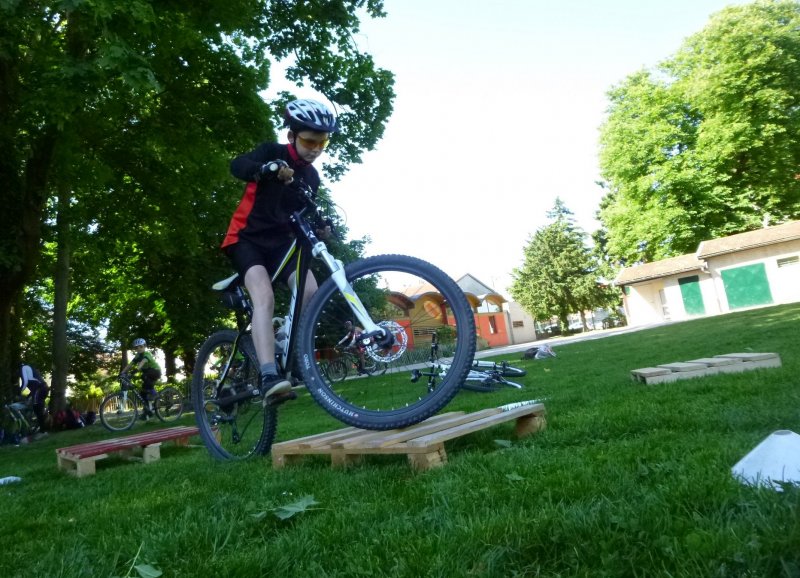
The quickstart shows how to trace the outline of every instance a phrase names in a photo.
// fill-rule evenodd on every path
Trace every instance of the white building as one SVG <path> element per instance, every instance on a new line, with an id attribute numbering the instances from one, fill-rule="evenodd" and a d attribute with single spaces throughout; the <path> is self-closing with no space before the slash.
<path id="1" fill-rule="evenodd" d="M 629 325 L 641 325 L 721 313 L 748 308 L 785 303 L 800 302 L 800 220 L 785 224 L 702 242 L 695 253 L 623 269 L 613 283 L 623 289 L 623 301 Z"/>

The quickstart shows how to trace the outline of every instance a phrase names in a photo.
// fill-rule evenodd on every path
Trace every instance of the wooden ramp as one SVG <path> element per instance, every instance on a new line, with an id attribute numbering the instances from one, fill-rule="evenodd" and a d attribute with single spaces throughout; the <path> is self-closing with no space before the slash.
<path id="1" fill-rule="evenodd" d="M 408 428 L 383 431 L 372 431 L 352 427 L 275 444 L 271 448 L 273 467 L 280 468 L 307 455 L 331 455 L 332 466 L 350 466 L 366 454 L 406 454 L 413 468 L 423 470 L 443 465 L 448 461 L 443 442 L 511 420 L 516 420 L 515 433 L 518 438 L 546 428 L 545 407 L 541 402 L 521 402 L 471 413 L 452 412 L 435 416 Z"/>
<path id="2" fill-rule="evenodd" d="M 708 358 L 703 358 L 682 362 L 671 363 L 632 370 L 631 377 L 633 381 L 649 384 L 668 382 L 723 373 L 734 373 L 763 368 L 781 367 L 781 359 L 777 353 L 731 353 Z"/>

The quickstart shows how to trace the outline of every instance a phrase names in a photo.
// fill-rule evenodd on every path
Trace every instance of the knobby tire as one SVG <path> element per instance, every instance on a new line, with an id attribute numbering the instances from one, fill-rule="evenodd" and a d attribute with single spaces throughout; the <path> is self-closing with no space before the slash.
<path id="1" fill-rule="evenodd" d="M 233 330 L 221 330 L 209 337 L 199 350 L 192 381 L 192 403 L 200 435 L 210 454 L 218 460 L 237 460 L 268 454 L 276 434 L 277 418 L 276 408 L 269 406 L 265 407 L 261 396 L 249 397 L 231 404 L 225 404 L 225 398 L 238 393 L 260 388 L 260 370 L 250 335 L 246 335 L 240 340 L 237 354 L 233 355 L 229 370 L 221 382 L 223 368 L 231 358 L 231 353 L 238 333 Z"/>
<path id="2" fill-rule="evenodd" d="M 345 275 L 376 324 L 383 324 L 400 339 L 402 331 L 408 340 L 408 351 L 398 345 L 389 348 L 368 343 L 366 354 L 382 365 L 379 374 L 366 379 L 356 379 L 337 382 L 328 377 L 322 365 L 331 356 L 345 321 L 357 322 L 349 305 L 332 278 L 322 284 L 301 318 L 297 342 L 302 370 L 307 388 L 316 401 L 335 418 L 349 425 L 366 429 L 381 430 L 405 427 L 422 421 L 442 409 L 458 391 L 470 368 L 475 350 L 475 327 L 473 314 L 464 294 L 454 281 L 433 265 L 416 258 L 398 255 L 381 255 L 357 261 L 345 267 Z M 420 381 L 412 383 L 410 367 L 413 363 L 412 348 L 428 350 L 433 326 L 448 335 L 441 339 L 453 360 L 451 368 L 430 387 Z M 425 286 L 426 290 L 414 300 L 401 292 L 408 286 Z M 392 323 L 400 310 L 404 313 L 402 323 Z"/>

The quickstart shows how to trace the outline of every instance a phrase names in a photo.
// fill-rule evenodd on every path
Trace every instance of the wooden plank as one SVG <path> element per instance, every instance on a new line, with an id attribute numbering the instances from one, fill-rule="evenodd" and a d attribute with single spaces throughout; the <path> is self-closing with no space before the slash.
<path id="1" fill-rule="evenodd" d="M 700 370 L 707 369 L 708 365 L 699 363 L 675 362 L 673 363 L 664 364 L 660 364 L 656 367 L 667 369 L 674 372 L 692 372 Z"/>
<path id="2" fill-rule="evenodd" d="M 274 451 L 275 447 L 279 449 L 286 446 L 311 447 L 320 443 L 327 443 L 332 434 L 351 434 L 360 431 L 364 431 L 358 428 L 352 427 L 342 429 L 333 431 L 334 432 L 325 432 L 274 444 L 272 447 Z"/>
<path id="3" fill-rule="evenodd" d="M 509 411 L 486 416 L 442 431 L 412 439 L 407 442 L 410 447 L 421 447 L 445 441 L 495 425 L 511 420 L 523 415 L 539 413 L 543 412 L 544 408 L 543 404 L 532 405 L 520 407 Z"/>
<path id="4" fill-rule="evenodd" d="M 703 358 L 682 362 L 678 362 L 660 365 L 656 368 L 643 368 L 631 371 L 632 380 L 649 384 L 667 383 L 691 378 L 708 376 L 723 373 L 736 373 L 760 368 L 781 367 L 780 357 L 774 353 L 745 352 L 719 355 L 709 358 Z M 653 369 L 669 370 L 669 373 L 659 373 Z"/>
<path id="5" fill-rule="evenodd" d="M 738 359 L 745 362 L 750 361 L 760 361 L 779 358 L 778 354 L 771 353 L 742 352 L 744 353 L 733 353 L 720 355 L 715 357 Z"/>
<path id="6" fill-rule="evenodd" d="M 633 369 L 631 373 L 638 376 L 645 377 L 649 377 L 668 374 L 673 372 L 670 369 L 662 367 L 646 367 L 634 370 Z"/>
<path id="7" fill-rule="evenodd" d="M 743 361 L 740 359 L 724 357 L 714 357 L 712 358 L 702 358 L 693 360 L 689 360 L 688 363 L 701 363 L 706 365 L 710 367 L 719 367 L 734 364 L 738 364 Z"/>
<path id="8" fill-rule="evenodd" d="M 274 445 L 272 449 L 273 467 L 280 468 L 297 461 L 302 455 L 330 455 L 333 467 L 345 467 L 356 464 L 364 454 L 406 454 L 412 467 L 419 470 L 443 465 L 448 461 L 443 441 L 508 421 L 517 420 L 516 433 L 522 436 L 541 430 L 546 426 L 544 404 L 526 402 L 519 405 L 511 403 L 511 407 L 490 408 L 469 414 L 454 412 L 433 417 L 419 424 L 398 430 L 380 431 L 371 431 L 346 428 L 315 437 L 313 443 L 295 443 L 307 439 L 293 440 Z"/>
<path id="9" fill-rule="evenodd" d="M 373 434 L 362 439 L 357 438 L 338 443 L 338 447 L 347 448 L 353 447 L 380 448 L 400 443 L 419 436 L 438 431 L 473 420 L 473 414 L 466 414 L 462 412 L 454 412 L 435 417 L 442 419 L 432 418 L 414 426 L 397 430 L 392 430 L 388 432 L 373 432 Z M 502 410 L 491 408 L 482 412 L 498 413 Z"/>

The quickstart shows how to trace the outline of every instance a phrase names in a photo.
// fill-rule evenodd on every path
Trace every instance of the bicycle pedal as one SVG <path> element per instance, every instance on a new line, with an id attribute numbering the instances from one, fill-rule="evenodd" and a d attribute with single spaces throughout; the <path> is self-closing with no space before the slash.
<path id="1" fill-rule="evenodd" d="M 288 401 L 297 399 L 297 393 L 293 391 L 284 393 L 273 395 L 266 398 L 264 401 L 265 406 L 276 407 Z"/>
<path id="2" fill-rule="evenodd" d="M 414 369 L 411 373 L 412 374 L 411 381 L 412 383 L 416 383 L 420 378 L 422 373 L 418 370 Z"/>

